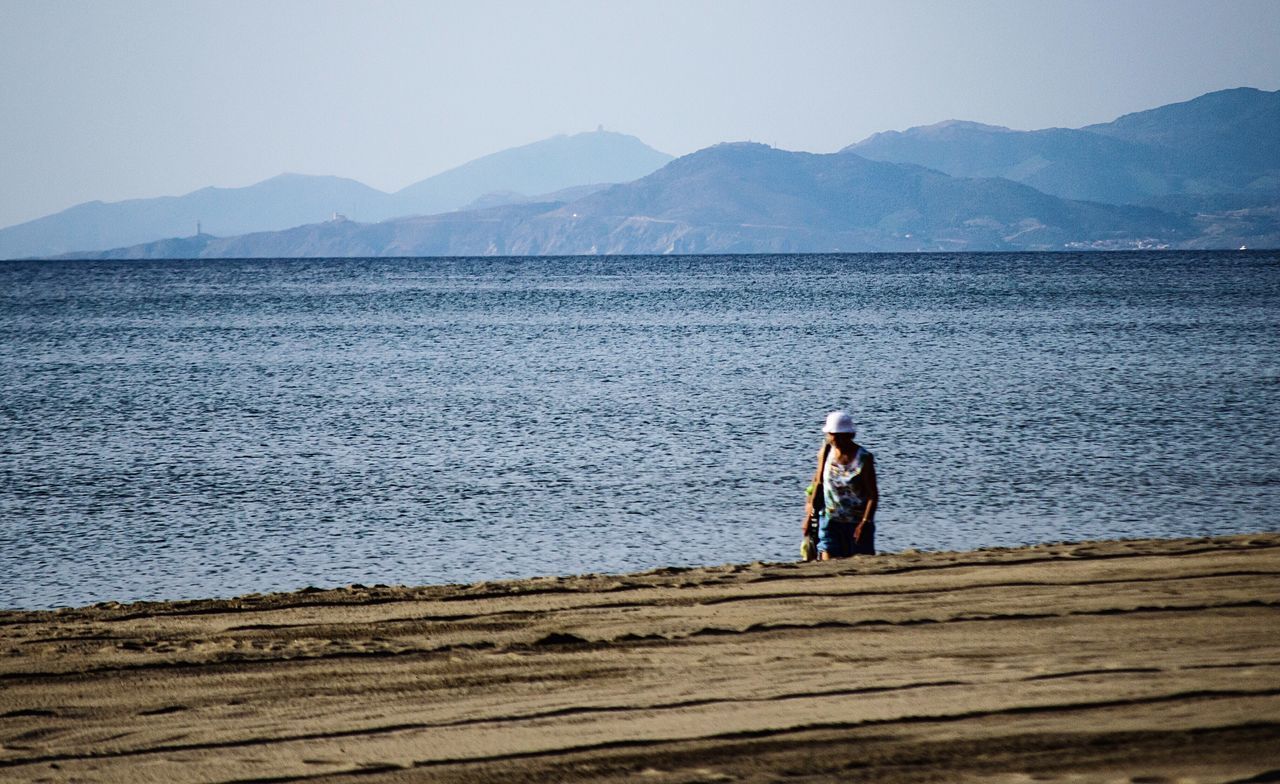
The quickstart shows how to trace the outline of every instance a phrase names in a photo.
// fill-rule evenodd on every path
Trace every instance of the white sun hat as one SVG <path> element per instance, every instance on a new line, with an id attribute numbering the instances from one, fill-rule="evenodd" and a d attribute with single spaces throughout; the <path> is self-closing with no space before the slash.
<path id="1" fill-rule="evenodd" d="M 852 434 L 856 432 L 856 427 L 851 415 L 842 410 L 831 411 L 827 416 L 825 424 L 823 428 L 823 433 L 845 433 Z"/>

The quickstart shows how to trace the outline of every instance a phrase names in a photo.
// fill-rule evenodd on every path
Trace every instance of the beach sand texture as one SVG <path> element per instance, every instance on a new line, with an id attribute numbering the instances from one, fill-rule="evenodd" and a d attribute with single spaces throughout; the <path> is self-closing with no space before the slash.
<path id="1" fill-rule="evenodd" d="M 955 553 L 899 554 L 820 564 L 760 564 L 418 588 L 364 587 L 189 602 L 103 605 L 61 612 L 0 612 L 0 781 L 205 782 L 263 781 L 384 782 L 548 782 L 552 781 L 721 782 L 1251 782 L 1280 781 L 1280 533 L 1189 540 L 1096 542 Z"/>

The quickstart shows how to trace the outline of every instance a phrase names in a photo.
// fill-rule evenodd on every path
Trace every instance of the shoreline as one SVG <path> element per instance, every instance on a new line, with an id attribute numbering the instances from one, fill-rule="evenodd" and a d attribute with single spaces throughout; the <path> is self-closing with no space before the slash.
<path id="1" fill-rule="evenodd" d="M 1194 539 L 1092 541 L 956 552 L 900 553 L 821 563 L 759 563 L 420 587 L 362 586 L 177 602 L 106 603 L 71 609 L 0 611 L 0 779 L 22 781 L 585 781 L 1020 781 L 1280 781 L 1280 532 Z"/>
<path id="2" fill-rule="evenodd" d="M 804 563 L 797 561 L 728 562 L 714 565 L 664 566 L 631 572 L 590 572 L 490 579 L 465 583 L 383 584 L 354 583 L 324 587 L 311 585 L 291 590 L 256 592 L 235 595 L 176 599 L 105 600 L 83 604 L 38 608 L 0 608 L 0 625 L 22 618 L 103 612 L 112 617 L 121 612 L 131 617 L 154 614 L 236 612 L 338 604 L 369 604 L 417 600 L 455 601 L 464 598 L 491 598 L 495 596 L 567 591 L 579 592 L 629 590 L 639 586 L 662 586 L 665 578 L 703 579 L 706 575 L 750 569 L 764 570 L 820 567 L 819 562 Z M 1199 551 L 1198 547 L 1216 548 L 1231 540 L 1280 536 L 1280 530 L 1195 537 L 1091 539 L 976 548 L 969 550 L 919 550 L 914 548 L 834 561 L 852 567 L 839 572 L 866 575 L 887 574 L 911 568 L 915 561 L 963 559 L 966 564 L 1028 563 L 1061 557 L 1073 548 L 1105 547 L 1109 552 L 1094 556 L 1101 558 L 1126 557 L 1125 548 L 1168 545 L 1179 547 L 1179 554 Z"/>

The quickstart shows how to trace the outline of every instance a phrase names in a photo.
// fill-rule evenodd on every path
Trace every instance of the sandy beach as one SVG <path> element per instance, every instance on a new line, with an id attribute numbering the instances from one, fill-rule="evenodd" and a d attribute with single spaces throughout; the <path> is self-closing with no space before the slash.
<path id="1" fill-rule="evenodd" d="M 0 781 L 211 782 L 266 781 L 385 782 L 710 781 L 1280 782 L 1280 533 L 1189 540 L 1092 542 L 956 553 L 907 553 L 821 564 L 760 564 L 417 588 L 362 586 L 220 600 L 95 606 L 58 612 L 0 612 Z"/>

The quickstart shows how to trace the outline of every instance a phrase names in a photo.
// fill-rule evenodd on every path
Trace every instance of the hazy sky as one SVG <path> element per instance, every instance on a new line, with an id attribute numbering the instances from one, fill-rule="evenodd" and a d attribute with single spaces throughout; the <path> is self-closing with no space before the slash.
<path id="1" fill-rule="evenodd" d="M 343 175 L 389 191 L 489 152 L 603 124 L 677 156 L 723 140 L 754 139 L 790 149 L 830 152 L 875 132 L 959 118 L 1017 127 L 1079 126 L 1230 86 L 1280 87 L 1280 0 L 1012 0 L 1008 2 L 803 2 L 655 2 L 264 2 L 0 0 L 0 227 L 87 201 L 181 194 L 205 185 L 243 186 L 284 171 Z"/>

